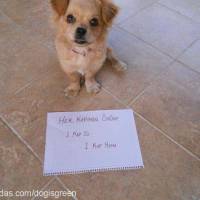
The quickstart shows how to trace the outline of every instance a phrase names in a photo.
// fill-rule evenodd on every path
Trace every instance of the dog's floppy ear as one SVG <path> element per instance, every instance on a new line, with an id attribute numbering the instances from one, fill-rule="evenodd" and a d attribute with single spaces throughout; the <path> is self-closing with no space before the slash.
<path id="1" fill-rule="evenodd" d="M 65 14 L 69 3 L 69 0 L 51 0 L 51 4 L 54 10 L 55 12 L 56 10 L 56 14 L 57 13 L 59 17 Z"/>
<path id="2" fill-rule="evenodd" d="M 116 16 L 118 13 L 119 9 L 120 8 L 116 6 L 112 1 L 108 0 L 101 0 L 102 6 L 102 11 L 101 9 L 102 15 L 102 17 L 105 24 L 109 26 L 110 25 L 112 24 L 113 20 Z"/>

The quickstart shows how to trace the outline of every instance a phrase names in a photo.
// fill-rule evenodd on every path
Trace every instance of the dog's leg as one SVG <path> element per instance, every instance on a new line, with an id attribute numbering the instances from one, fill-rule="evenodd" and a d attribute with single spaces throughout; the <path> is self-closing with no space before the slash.
<path id="1" fill-rule="evenodd" d="M 111 64 L 112 67 L 118 71 L 126 71 L 127 69 L 127 64 L 119 60 L 113 53 L 111 48 L 107 48 L 107 59 Z"/>
<path id="2" fill-rule="evenodd" d="M 66 98 L 67 97 L 73 97 L 77 96 L 80 90 L 80 74 L 78 73 L 70 73 L 72 74 L 67 74 L 68 76 L 69 82 L 70 82 L 68 87 L 64 90 Z"/>
<path id="3" fill-rule="evenodd" d="M 95 75 L 93 74 L 89 74 L 91 73 L 85 75 L 85 82 L 86 88 L 88 93 L 92 93 L 95 94 L 99 92 L 100 92 L 101 88 L 101 86 L 95 79 Z"/>

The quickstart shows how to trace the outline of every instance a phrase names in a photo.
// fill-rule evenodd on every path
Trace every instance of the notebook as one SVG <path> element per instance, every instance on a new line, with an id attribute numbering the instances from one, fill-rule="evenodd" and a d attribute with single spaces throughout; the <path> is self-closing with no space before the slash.
<path id="1" fill-rule="evenodd" d="M 124 110 L 104 110 L 80 112 L 64 112 L 48 113 L 47 118 L 46 138 L 45 151 L 44 168 L 43 172 L 44 176 L 56 175 L 71 174 L 90 172 L 97 172 L 111 170 L 126 170 L 142 168 L 144 167 L 134 118 L 133 111 L 129 108 Z"/>

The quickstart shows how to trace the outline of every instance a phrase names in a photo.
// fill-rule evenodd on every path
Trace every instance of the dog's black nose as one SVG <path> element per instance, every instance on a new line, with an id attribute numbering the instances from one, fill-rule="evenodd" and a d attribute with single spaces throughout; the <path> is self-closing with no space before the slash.
<path id="1" fill-rule="evenodd" d="M 85 35 L 87 32 L 88 31 L 84 28 L 80 27 L 78 27 L 76 31 L 76 35 L 79 37 L 81 37 L 85 36 Z"/>

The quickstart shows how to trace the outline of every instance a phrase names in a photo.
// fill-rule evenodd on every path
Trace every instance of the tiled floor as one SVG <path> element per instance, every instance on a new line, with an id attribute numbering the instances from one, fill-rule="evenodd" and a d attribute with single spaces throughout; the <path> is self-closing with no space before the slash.
<path id="1" fill-rule="evenodd" d="M 64 97 L 63 91 L 67 84 L 67 79 L 60 69 L 53 43 L 53 31 L 48 24 L 49 5 L 47 0 L 0 0 L 0 153 L 0 190 L 64 190 L 68 189 L 77 191 L 78 198 L 84 200 L 119 200 L 123 199 L 132 200 L 200 200 L 200 54 L 200 3 L 196 0 L 115 0 L 122 8 L 109 37 L 109 42 L 119 57 L 128 64 L 128 71 L 124 74 L 118 74 L 107 66 L 98 74 L 98 79 L 103 85 L 103 90 L 97 95 L 88 95 L 84 88 L 78 97 L 70 100 Z M 42 177 L 46 112 L 54 111 L 75 111 L 99 109 L 113 109 L 130 107 L 135 111 L 136 121 L 145 167 L 143 170 L 98 173 L 55 177 Z"/>

